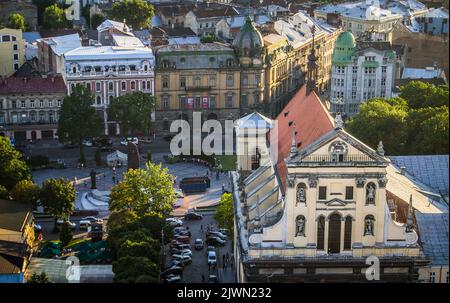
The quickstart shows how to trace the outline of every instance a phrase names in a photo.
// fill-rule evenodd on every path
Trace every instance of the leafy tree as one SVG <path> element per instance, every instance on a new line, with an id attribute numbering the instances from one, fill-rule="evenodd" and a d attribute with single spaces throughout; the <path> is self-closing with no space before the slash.
<path id="1" fill-rule="evenodd" d="M 34 206 L 36 206 L 39 198 L 39 194 L 40 190 L 39 186 L 30 180 L 21 180 L 14 186 L 11 192 L 12 199 L 18 202 L 23 203 L 28 203 Z"/>
<path id="2" fill-rule="evenodd" d="M 211 43 L 217 40 L 214 34 L 210 34 L 206 35 L 202 37 L 200 38 L 202 39 L 200 39 L 202 43 Z"/>
<path id="3" fill-rule="evenodd" d="M 95 152 L 95 162 L 97 166 L 101 166 L 102 164 L 101 151 L 98 147 Z"/>
<path id="4" fill-rule="evenodd" d="M 9 193 L 7 189 L 2 185 L 0 185 L 0 199 L 3 199 L 8 200 L 9 198 Z"/>
<path id="5" fill-rule="evenodd" d="M 224 193 L 221 198 L 219 202 L 217 210 L 214 216 L 219 225 L 220 226 L 226 228 L 227 228 L 231 233 L 234 227 L 234 214 L 232 196 L 230 193 Z"/>
<path id="6" fill-rule="evenodd" d="M 51 283 L 51 282 L 48 277 L 46 273 L 44 271 L 39 274 L 37 273 L 33 273 L 31 277 L 27 280 L 27 283 Z"/>
<path id="7" fill-rule="evenodd" d="M 21 155 L 16 149 L 12 147 L 9 138 L 0 136 L 0 185 L 3 185 L 7 190 L 12 189 L 14 185 L 18 182 L 22 180 L 31 180 L 31 173 L 29 168 L 24 161 L 21 160 Z"/>
<path id="8" fill-rule="evenodd" d="M 365 143 L 375 149 L 381 139 L 388 154 L 400 154 L 404 149 L 408 133 L 407 119 L 408 115 L 407 111 L 399 100 L 391 100 L 387 102 L 383 99 L 376 98 L 367 101 L 361 105 L 359 113 L 352 118 L 347 124 L 348 131 Z"/>
<path id="9" fill-rule="evenodd" d="M 112 211 L 131 210 L 135 212 L 140 217 L 146 214 L 151 214 L 165 216 L 171 212 L 174 201 L 176 199 L 173 187 L 173 176 L 168 173 L 167 168 L 162 168 L 161 164 L 157 165 L 148 162 L 145 169 L 130 169 L 124 176 L 123 180 L 117 185 L 113 187 L 111 192 L 109 209 Z"/>
<path id="10" fill-rule="evenodd" d="M 62 178 L 58 179 L 47 179 L 44 183 L 41 190 L 40 196 L 42 205 L 43 205 L 46 212 L 54 216 L 55 222 L 55 230 L 56 228 L 56 221 L 59 219 L 67 219 L 70 215 L 74 208 L 74 204 L 76 196 L 76 192 L 74 188 L 72 183 L 68 180 Z"/>
<path id="11" fill-rule="evenodd" d="M 112 231 L 126 229 L 128 225 L 135 223 L 138 219 L 136 213 L 130 210 L 126 209 L 111 213 L 110 217 L 108 219 L 107 225 L 110 232 Z"/>
<path id="12" fill-rule="evenodd" d="M 118 251 L 118 259 L 129 256 L 134 257 L 146 257 L 157 264 L 159 263 L 160 257 L 161 246 L 159 241 L 154 239 L 150 239 L 146 241 L 135 241 L 127 240 L 122 243 Z"/>
<path id="13" fill-rule="evenodd" d="M 25 31 L 25 22 L 24 18 L 21 14 L 17 13 L 13 13 L 9 16 L 8 21 L 8 26 L 9 28 L 18 29 Z"/>
<path id="14" fill-rule="evenodd" d="M 158 266 L 147 258 L 145 257 L 125 257 L 120 259 L 117 261 L 113 262 L 113 272 L 115 273 L 114 282 L 119 283 L 133 283 L 137 281 L 141 276 L 146 276 L 154 278 L 156 283 L 158 279 L 159 273 Z"/>
<path id="15" fill-rule="evenodd" d="M 94 98 L 91 93 L 90 90 L 78 83 L 73 90 L 72 94 L 64 98 L 60 111 L 60 117 L 58 121 L 58 137 L 64 139 L 68 139 L 79 144 L 80 154 L 80 163 L 85 164 L 84 152 L 82 142 L 86 137 L 93 137 L 100 134 L 102 127 L 102 120 L 96 113 L 95 109 L 92 105 L 94 104 Z"/>
<path id="16" fill-rule="evenodd" d="M 66 223 L 62 224 L 60 232 L 60 239 L 62 247 L 64 247 L 68 245 L 72 239 L 73 238 L 73 234 L 70 226 L 68 222 L 64 222 Z"/>
<path id="17" fill-rule="evenodd" d="M 154 97 L 149 94 L 141 92 L 136 92 L 131 94 L 127 94 L 116 98 L 113 98 L 109 106 L 109 110 L 108 111 L 109 115 L 119 122 L 123 134 L 127 134 L 131 131 L 131 135 L 135 135 L 136 131 L 147 133 L 150 129 L 151 125 L 151 112 L 154 107 Z"/>
<path id="18" fill-rule="evenodd" d="M 43 23 L 43 15 L 46 8 L 56 3 L 56 0 L 35 0 L 31 1 L 37 6 L 38 18 L 38 24 L 42 25 Z"/>
<path id="19" fill-rule="evenodd" d="M 137 278 L 136 277 L 135 283 L 158 283 L 159 281 L 157 277 L 148 275 L 142 275 Z"/>
<path id="20" fill-rule="evenodd" d="M 429 107 L 411 111 L 409 118 L 409 141 L 408 146 L 413 147 L 412 154 L 449 154 L 449 109 L 445 106 L 440 107 Z"/>
<path id="21" fill-rule="evenodd" d="M 106 20 L 105 16 L 103 14 L 97 13 L 92 15 L 90 22 L 92 29 L 96 29 L 102 22 Z"/>
<path id="22" fill-rule="evenodd" d="M 131 26 L 135 30 L 143 28 L 150 28 L 151 24 L 151 20 L 154 14 L 154 9 L 153 5 L 149 4 L 143 0 L 123 0 L 125 1 L 115 2 L 113 5 L 111 10 L 108 15 L 110 19 L 123 21 L 121 20 L 125 19 L 127 24 Z"/>
<path id="23" fill-rule="evenodd" d="M 406 100 L 411 108 L 414 109 L 429 107 L 449 106 L 449 95 L 448 86 L 436 86 L 430 83 L 426 83 L 421 81 L 412 81 L 406 85 L 401 88 L 401 92 L 400 97 Z"/>
<path id="24" fill-rule="evenodd" d="M 52 4 L 54 5 L 49 6 L 44 10 L 43 15 L 43 27 L 46 29 L 62 29 L 66 27 L 68 25 L 68 21 L 67 20 L 66 21 L 65 10 L 61 8 L 56 4 Z"/>

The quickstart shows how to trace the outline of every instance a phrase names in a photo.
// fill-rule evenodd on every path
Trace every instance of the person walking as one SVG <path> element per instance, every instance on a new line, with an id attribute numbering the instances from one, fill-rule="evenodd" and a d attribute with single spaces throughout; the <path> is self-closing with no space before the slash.
<path id="1" fill-rule="evenodd" d="M 202 283 L 206 282 L 205 281 L 205 277 L 203 273 L 202 272 L 201 279 L 202 279 Z"/>

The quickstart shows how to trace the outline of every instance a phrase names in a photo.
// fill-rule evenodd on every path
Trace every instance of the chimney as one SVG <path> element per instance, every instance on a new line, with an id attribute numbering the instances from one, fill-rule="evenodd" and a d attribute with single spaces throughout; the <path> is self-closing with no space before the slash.
<path id="1" fill-rule="evenodd" d="M 405 175 L 406 167 L 405 166 L 401 166 L 400 169 L 400 173 L 401 175 Z"/>

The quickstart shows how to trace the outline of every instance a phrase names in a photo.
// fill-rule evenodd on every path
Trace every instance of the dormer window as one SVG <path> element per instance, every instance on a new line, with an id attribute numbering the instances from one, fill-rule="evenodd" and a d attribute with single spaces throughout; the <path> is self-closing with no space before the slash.
<path id="1" fill-rule="evenodd" d="M 334 142 L 330 147 L 330 151 L 331 161 L 334 162 L 343 162 L 348 151 L 347 145 L 343 142 L 337 141 L 339 142 Z"/>
<path id="2" fill-rule="evenodd" d="M 75 67 L 76 66 L 72 67 L 72 73 L 76 73 L 77 72 L 77 68 Z"/>

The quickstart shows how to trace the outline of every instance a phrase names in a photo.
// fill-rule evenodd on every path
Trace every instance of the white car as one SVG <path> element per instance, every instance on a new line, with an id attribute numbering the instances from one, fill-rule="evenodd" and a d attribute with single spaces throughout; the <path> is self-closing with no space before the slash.
<path id="1" fill-rule="evenodd" d="M 91 223 L 96 223 L 101 224 L 103 223 L 103 219 L 98 218 L 93 216 L 87 216 L 89 217 L 85 217 L 80 220 L 80 222 L 83 221 L 89 221 Z"/>
<path id="2" fill-rule="evenodd" d="M 209 251 L 208 254 L 208 265 L 213 265 L 217 263 L 216 252 L 214 251 Z"/>
<path id="3" fill-rule="evenodd" d="M 165 279 L 166 282 L 169 283 L 174 283 L 179 282 L 181 281 L 181 277 L 178 275 L 170 274 L 172 275 L 168 275 Z"/>
<path id="4" fill-rule="evenodd" d="M 182 226 L 183 222 L 182 220 L 174 218 L 168 218 L 167 217 L 166 222 L 173 227 L 177 227 Z"/>
<path id="5" fill-rule="evenodd" d="M 84 146 L 91 147 L 93 146 L 93 142 L 91 140 L 87 139 L 85 139 L 84 141 L 83 139 L 82 145 Z"/>
<path id="6" fill-rule="evenodd" d="M 85 229 L 87 230 L 91 225 L 91 221 L 87 220 L 80 220 L 79 224 L 79 228 L 81 229 Z"/>
<path id="7" fill-rule="evenodd" d="M 120 143 L 121 145 L 126 146 L 128 145 L 128 142 L 131 142 L 135 144 L 136 145 L 140 144 L 139 143 L 139 141 L 137 137 L 126 137 L 128 138 L 124 138 Z"/>
<path id="8" fill-rule="evenodd" d="M 184 255 L 188 255 L 186 256 L 192 257 L 192 251 L 189 249 L 183 249 L 179 254 Z"/>

